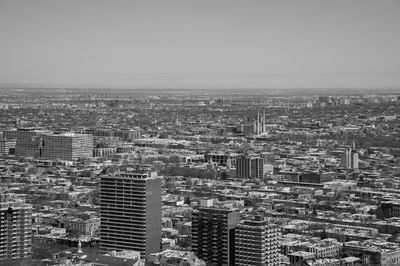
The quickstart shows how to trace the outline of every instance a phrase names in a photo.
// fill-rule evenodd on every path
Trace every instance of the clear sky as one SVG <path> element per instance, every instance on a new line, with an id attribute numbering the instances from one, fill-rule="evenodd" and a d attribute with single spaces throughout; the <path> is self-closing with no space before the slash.
<path id="1" fill-rule="evenodd" d="M 39 84 L 59 86 L 117 86 L 137 88 L 147 87 L 168 88 L 220 88 L 329 87 L 400 87 L 400 0 L 278 0 L 274 1 L 264 0 L 158 0 L 129 1 L 115 0 L 0 0 L 0 84 Z"/>

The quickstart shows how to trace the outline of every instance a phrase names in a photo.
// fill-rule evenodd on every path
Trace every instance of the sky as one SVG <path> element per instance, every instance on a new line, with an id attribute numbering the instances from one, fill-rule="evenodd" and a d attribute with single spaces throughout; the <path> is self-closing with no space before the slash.
<path id="1" fill-rule="evenodd" d="M 129 0 L 0 0 L 0 83 L 13 86 L 106 87 L 151 88 L 349 88 L 400 87 L 400 0 L 275 0 L 145 0 L 141 1 Z"/>

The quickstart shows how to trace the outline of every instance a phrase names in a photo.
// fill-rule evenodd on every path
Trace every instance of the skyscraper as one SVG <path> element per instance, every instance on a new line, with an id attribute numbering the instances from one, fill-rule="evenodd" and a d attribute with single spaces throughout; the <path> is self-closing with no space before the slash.
<path id="1" fill-rule="evenodd" d="M 101 220 L 100 249 L 104 251 L 119 250 L 130 250 L 139 251 L 143 256 L 160 251 L 161 237 L 161 187 L 162 179 L 158 177 L 156 172 L 152 172 L 148 169 L 137 169 L 132 172 L 120 172 L 113 174 L 106 175 L 101 177 L 101 183 L 100 196 L 101 206 L 100 210 Z"/>
<path id="2" fill-rule="evenodd" d="M 261 217 L 257 215 L 254 220 L 246 220 L 237 225 L 235 232 L 235 265 L 240 266 L 256 265 L 259 266 L 270 266 L 279 265 L 279 246 L 278 241 L 279 235 L 278 226 L 274 224 L 270 224 Z"/>
<path id="3" fill-rule="evenodd" d="M 242 155 L 237 158 L 236 163 L 236 168 L 237 178 L 252 179 L 258 178 L 262 178 L 263 176 L 263 169 L 264 163 L 262 158 L 258 156 L 252 155 L 246 156 L 248 155 Z"/>
<path id="4" fill-rule="evenodd" d="M 199 258 L 207 262 L 207 265 L 211 264 L 214 265 L 234 265 L 235 257 L 235 249 L 234 245 L 235 241 L 235 225 L 239 222 L 240 216 L 239 211 L 235 209 L 212 207 L 200 207 L 192 212 L 192 249 Z"/>
<path id="5" fill-rule="evenodd" d="M 0 191 L 0 264 L 11 265 L 18 264 L 18 262 L 31 256 L 32 226 L 32 206 L 16 196 L 16 195 L 4 193 L 4 191 Z"/>

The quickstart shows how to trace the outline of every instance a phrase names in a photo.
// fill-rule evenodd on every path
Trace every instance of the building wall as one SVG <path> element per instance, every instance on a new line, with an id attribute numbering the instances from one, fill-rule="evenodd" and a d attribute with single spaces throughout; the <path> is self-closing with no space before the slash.
<path id="1" fill-rule="evenodd" d="M 0 195 L 3 197 L 0 201 L 0 263 L 8 263 L 11 265 L 19 260 L 31 257 L 31 240 L 32 228 L 31 224 L 32 220 L 32 206 L 23 202 L 10 200 L 5 198 L 5 195 Z"/>
<path id="2" fill-rule="evenodd" d="M 161 237 L 162 225 L 162 215 L 161 211 L 162 207 L 162 195 L 161 179 L 148 179 L 146 182 L 146 254 L 157 252 L 160 250 Z"/>
<path id="3" fill-rule="evenodd" d="M 263 159 L 259 157 L 250 157 L 242 155 L 237 158 L 236 163 L 236 173 L 237 171 L 236 177 L 239 178 L 243 178 L 245 179 L 249 178 L 253 179 L 258 178 L 262 178 L 263 176 L 263 168 L 264 166 Z"/>
<path id="4" fill-rule="evenodd" d="M 10 155 L 10 150 L 16 147 L 16 142 L 13 140 L 0 140 L 0 156 Z"/>
<path id="5" fill-rule="evenodd" d="M 105 251 L 114 250 L 133 250 L 141 252 L 142 257 L 151 253 L 160 251 L 161 233 L 161 179 L 157 177 L 155 173 L 148 173 L 120 173 L 116 175 L 102 176 L 101 181 L 100 197 L 101 205 L 100 211 L 101 219 L 100 248 Z"/>
<path id="6" fill-rule="evenodd" d="M 41 141 L 38 137 L 34 136 L 35 137 L 17 139 L 16 142 L 15 155 L 19 157 L 32 157 L 36 158 L 40 156 L 40 145 Z"/>
<path id="7" fill-rule="evenodd" d="M 56 134 L 52 135 L 44 135 L 42 138 L 42 145 L 40 157 L 46 159 L 54 159 L 71 160 L 75 160 L 79 158 L 89 158 L 93 157 L 93 136 L 88 134 L 61 134 L 57 135 Z"/>
<path id="8" fill-rule="evenodd" d="M 235 237 L 235 227 L 239 220 L 239 212 L 235 210 L 201 207 L 192 213 L 192 249 L 199 258 L 204 260 L 209 264 L 213 263 L 216 265 L 234 265 L 235 247 L 234 249 Z"/>
<path id="9" fill-rule="evenodd" d="M 269 225 L 263 221 L 258 222 L 254 221 L 247 221 L 244 223 L 238 225 L 236 229 L 235 252 L 236 257 L 235 261 L 235 265 L 239 266 L 256 265 L 260 266 L 265 265 L 279 265 L 279 247 L 278 243 L 279 231 L 277 225 Z"/>

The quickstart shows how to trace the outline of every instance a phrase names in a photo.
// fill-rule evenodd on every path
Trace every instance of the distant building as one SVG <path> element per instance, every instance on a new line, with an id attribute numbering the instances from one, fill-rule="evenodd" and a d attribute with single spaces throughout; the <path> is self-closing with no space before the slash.
<path id="1" fill-rule="evenodd" d="M 253 220 L 246 220 L 237 225 L 235 232 L 235 265 L 239 266 L 262 265 L 271 265 L 269 266 L 279 265 L 279 245 L 278 241 L 279 237 L 279 230 L 278 226 L 274 224 L 270 224 L 261 217 L 257 217 Z"/>
<path id="2" fill-rule="evenodd" d="M 358 151 L 349 149 L 347 149 L 343 152 L 341 160 L 341 166 L 351 169 L 358 169 L 359 167 L 359 160 Z"/>
<path id="3" fill-rule="evenodd" d="M 89 158 L 93 157 L 93 136 L 88 134 L 63 133 L 60 134 L 43 135 L 41 141 L 41 148 L 40 152 L 39 157 L 45 159 L 56 159 L 67 160 L 71 161 L 80 158 Z"/>
<path id="4" fill-rule="evenodd" d="M 0 191 L 0 265 L 16 265 L 20 260 L 31 257 L 32 250 L 32 243 L 31 245 L 32 237 L 32 206 L 26 203 L 22 200 L 14 197 L 14 195 L 4 193 L 4 191 Z"/>
<path id="5" fill-rule="evenodd" d="M 220 153 L 212 152 L 205 155 L 205 159 L 207 162 L 211 160 L 211 161 L 216 163 L 221 166 L 228 166 L 230 165 L 235 166 L 236 164 L 237 153 Z"/>
<path id="6" fill-rule="evenodd" d="M 169 250 L 170 249 L 157 253 L 155 253 L 151 254 L 146 262 L 149 266 L 153 266 L 164 265 L 172 266 L 176 265 L 177 266 L 181 265 L 190 266 L 206 266 L 206 263 L 202 260 L 198 258 L 197 257 L 193 252 L 174 250 Z"/>
<path id="7" fill-rule="evenodd" d="M 62 223 L 64 227 L 65 228 L 69 231 L 81 235 L 88 235 L 93 236 L 98 230 L 100 226 L 100 218 L 84 219 L 73 217 L 67 217 L 62 219 Z"/>
<path id="8" fill-rule="evenodd" d="M 39 136 L 33 136 L 29 138 L 24 138 L 18 139 L 16 140 L 15 155 L 19 157 L 32 157 L 36 158 L 40 157 L 41 139 Z"/>
<path id="9" fill-rule="evenodd" d="M 311 252 L 301 251 L 297 251 L 289 254 L 289 258 L 290 264 L 292 266 L 300 266 L 307 265 L 306 262 L 307 260 L 314 259 L 316 258 L 316 254 Z"/>
<path id="10" fill-rule="evenodd" d="M 384 242 L 374 239 L 360 242 L 361 241 L 350 241 L 344 243 L 344 249 L 345 253 L 351 256 L 355 256 L 361 258 L 363 265 L 382 266 L 400 265 L 400 246 L 396 243 L 388 242 Z"/>
<path id="11" fill-rule="evenodd" d="M 19 157 L 39 157 L 40 153 L 40 149 L 41 143 L 39 137 L 45 134 L 51 134 L 51 132 L 40 128 L 19 128 L 15 130 L 8 130 L 3 132 L 4 139 L 9 140 L 16 140 L 15 149 L 15 155 Z"/>
<path id="12" fill-rule="evenodd" d="M 257 115 L 255 119 L 248 123 L 239 125 L 237 126 L 236 131 L 238 134 L 251 135 L 259 135 L 266 132 L 266 122 L 265 109 L 263 112 L 263 116 L 260 115 L 259 109 L 257 109 Z"/>
<path id="13" fill-rule="evenodd" d="M 130 141 L 134 139 L 138 139 L 141 138 L 141 132 L 139 128 L 131 129 L 132 128 L 125 129 L 105 128 L 97 128 L 95 129 L 90 129 L 86 130 L 86 133 L 89 134 L 93 135 L 96 139 L 97 137 L 106 138 L 118 138 L 123 141 Z"/>
<path id="14" fill-rule="evenodd" d="M 64 133 L 54 134 L 49 131 L 33 128 L 23 128 L 23 129 L 4 131 L 5 140 L 16 140 L 15 149 L 15 155 L 19 157 L 31 157 L 52 160 L 58 159 L 71 161 L 80 158 L 89 158 L 93 157 L 93 136 L 88 134 Z"/>
<path id="15" fill-rule="evenodd" d="M 14 149 L 14 153 L 15 152 L 15 148 L 16 144 L 15 140 L 0 140 L 0 157 L 3 156 L 11 154 Z"/>
<path id="16" fill-rule="evenodd" d="M 3 135 L 4 139 L 12 140 L 23 139 L 30 139 L 33 137 L 44 134 L 50 134 L 51 132 L 47 130 L 42 129 L 40 128 L 30 127 L 28 128 L 20 128 L 12 130 L 9 130 L 3 131 Z"/>
<path id="17" fill-rule="evenodd" d="M 221 265 L 234 265 L 235 257 L 235 228 L 239 221 L 240 217 L 239 211 L 235 209 L 212 207 L 200 207 L 192 212 L 192 249 L 199 258 L 203 260 L 208 264 Z"/>
<path id="18" fill-rule="evenodd" d="M 359 167 L 359 157 L 358 152 L 355 148 L 355 144 L 353 142 L 353 148 L 351 149 L 350 147 L 344 150 L 341 160 L 341 166 L 352 169 L 358 169 Z"/>
<path id="19" fill-rule="evenodd" d="M 117 250 L 130 250 L 139 251 L 143 256 L 160 251 L 161 239 L 161 189 L 162 179 L 158 177 L 156 172 L 152 172 L 147 169 L 138 169 L 133 172 L 123 172 L 101 176 L 101 183 L 100 196 L 101 206 L 100 210 L 101 218 L 100 249 L 106 251 Z"/>
<path id="20" fill-rule="evenodd" d="M 117 152 L 117 147 L 109 147 L 107 148 L 94 148 L 93 151 L 93 157 L 105 157 L 110 155 L 118 153 Z"/>
<path id="21" fill-rule="evenodd" d="M 263 158 L 256 156 L 252 156 L 242 155 L 237 157 L 236 164 L 236 176 L 237 178 L 248 179 L 262 178 L 264 170 L 263 171 L 264 163 Z"/>

